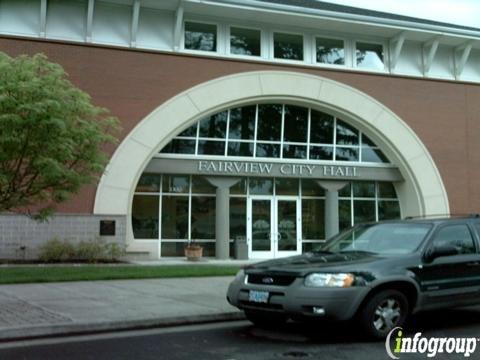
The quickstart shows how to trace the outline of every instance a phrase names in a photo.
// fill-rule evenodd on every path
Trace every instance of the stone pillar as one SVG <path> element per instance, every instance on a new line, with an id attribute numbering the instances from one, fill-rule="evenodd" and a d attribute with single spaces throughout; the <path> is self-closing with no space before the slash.
<path id="1" fill-rule="evenodd" d="M 339 233 L 339 210 L 338 191 L 340 190 L 348 184 L 348 182 L 336 181 L 325 181 L 317 181 L 320 186 L 326 190 L 325 211 L 325 234 L 326 240 Z"/>
<path id="2" fill-rule="evenodd" d="M 237 183 L 240 179 L 239 178 L 219 177 L 209 177 L 205 178 L 213 185 L 216 186 L 216 217 L 215 221 L 216 239 L 216 259 L 229 259 L 230 255 L 229 253 L 230 227 L 229 221 L 230 215 L 229 201 L 230 187 Z"/>

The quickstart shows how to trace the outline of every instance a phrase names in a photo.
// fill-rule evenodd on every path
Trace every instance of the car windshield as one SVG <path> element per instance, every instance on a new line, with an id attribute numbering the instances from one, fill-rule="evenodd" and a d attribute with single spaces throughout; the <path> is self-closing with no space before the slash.
<path id="1" fill-rule="evenodd" d="M 351 252 L 365 252 L 384 255 L 389 254 L 405 254 L 410 253 L 416 250 L 425 238 L 432 226 L 431 224 L 399 223 L 379 223 L 375 224 L 365 224 L 356 226 L 341 233 L 327 242 L 316 251 L 340 252 L 344 253 Z"/>

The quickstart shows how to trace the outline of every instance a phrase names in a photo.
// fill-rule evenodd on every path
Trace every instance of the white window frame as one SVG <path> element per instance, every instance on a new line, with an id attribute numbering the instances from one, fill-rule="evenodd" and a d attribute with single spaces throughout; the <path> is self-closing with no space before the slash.
<path id="1" fill-rule="evenodd" d="M 254 26 L 249 26 L 234 24 L 228 24 L 226 34 L 226 55 L 231 56 L 235 58 L 253 60 L 265 59 L 266 57 L 264 46 L 263 47 L 264 41 L 264 31 L 262 28 Z M 236 28 L 248 30 L 255 30 L 260 32 L 260 55 L 249 55 L 235 54 L 231 53 L 231 28 Z"/>
<path id="2" fill-rule="evenodd" d="M 221 54 L 221 41 L 220 33 L 221 33 L 220 29 L 222 28 L 223 24 L 216 22 L 212 21 L 208 21 L 186 18 L 183 22 L 182 27 L 182 31 L 181 42 L 180 46 L 181 52 L 192 54 L 213 55 L 213 54 L 217 55 Z M 216 51 L 210 51 L 190 49 L 185 49 L 185 24 L 188 22 L 216 26 Z"/>
<path id="3" fill-rule="evenodd" d="M 270 56 L 271 56 L 269 60 L 277 61 L 281 63 L 297 64 L 303 64 L 307 63 L 307 57 L 308 51 L 306 48 L 306 32 L 297 31 L 283 30 L 279 30 L 275 28 L 271 30 L 270 45 Z M 301 36 L 302 38 L 303 56 L 303 60 L 296 60 L 288 59 L 276 58 L 274 54 L 274 47 L 275 35 L 276 33 L 280 34 L 293 35 Z"/>
<path id="4" fill-rule="evenodd" d="M 358 38 L 353 39 L 353 47 L 351 57 L 352 64 L 352 68 L 358 71 L 388 73 L 388 49 L 386 41 L 378 39 Z M 383 50 L 383 68 L 381 69 L 358 67 L 357 63 L 356 58 L 357 43 L 364 43 L 376 45 L 381 45 Z"/>
<path id="5" fill-rule="evenodd" d="M 327 67 L 334 69 L 344 68 L 348 68 L 348 57 L 347 42 L 348 44 L 347 38 L 338 36 L 333 36 L 322 34 L 318 34 L 316 33 L 313 37 L 313 46 L 312 63 L 318 66 Z M 323 63 L 317 61 L 317 45 L 316 47 L 317 38 L 329 39 L 334 40 L 338 40 L 343 41 L 344 57 L 344 65 L 336 64 Z"/>

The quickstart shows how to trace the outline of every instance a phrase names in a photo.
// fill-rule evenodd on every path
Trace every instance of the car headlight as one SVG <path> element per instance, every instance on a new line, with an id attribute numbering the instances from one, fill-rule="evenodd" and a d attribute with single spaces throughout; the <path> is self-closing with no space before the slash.
<path id="1" fill-rule="evenodd" d="M 355 277 L 353 274 L 347 273 L 312 273 L 306 277 L 304 282 L 305 286 L 310 287 L 350 287 L 354 284 Z"/>
<path id="2" fill-rule="evenodd" d="M 243 269 L 240 269 L 237 273 L 234 280 L 235 281 L 243 279 L 244 275 L 245 274 Z"/>

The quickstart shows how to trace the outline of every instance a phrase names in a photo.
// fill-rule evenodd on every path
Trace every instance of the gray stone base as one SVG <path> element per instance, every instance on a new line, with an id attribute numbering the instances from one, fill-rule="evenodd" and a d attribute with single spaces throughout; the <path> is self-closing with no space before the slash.
<path id="1" fill-rule="evenodd" d="M 33 220 L 26 216 L 13 214 L 0 215 L 0 259 L 36 259 L 38 256 L 38 248 L 47 241 L 55 238 L 68 241 L 75 244 L 81 241 L 86 241 L 101 238 L 108 242 L 113 242 L 121 244 L 125 244 L 126 240 L 126 216 L 110 215 L 101 215 L 83 214 L 79 215 L 63 214 L 54 215 L 46 222 L 38 222 Z M 100 220 L 115 220 L 115 236 L 100 236 Z"/>

